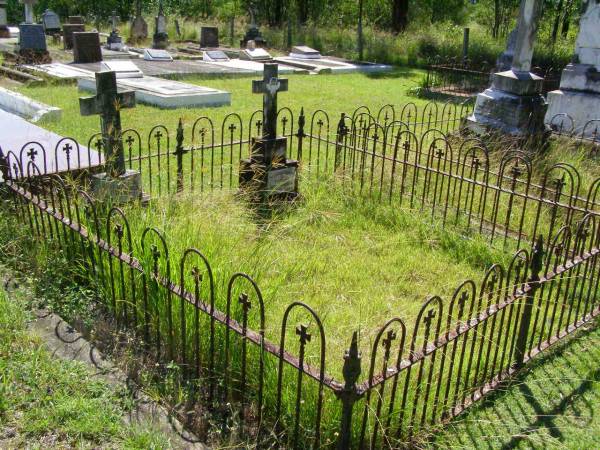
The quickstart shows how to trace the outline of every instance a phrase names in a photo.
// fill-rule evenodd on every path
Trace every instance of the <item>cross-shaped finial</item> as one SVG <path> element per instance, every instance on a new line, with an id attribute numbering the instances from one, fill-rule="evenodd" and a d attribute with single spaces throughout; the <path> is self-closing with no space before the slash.
<path id="1" fill-rule="evenodd" d="M 409 149 L 410 151 L 410 140 L 408 139 L 404 141 L 403 146 L 404 150 L 408 151 Z"/>
<path id="2" fill-rule="evenodd" d="M 34 147 L 32 147 L 28 150 L 27 155 L 31 161 L 34 161 L 36 156 L 37 156 L 38 152 Z"/>
<path id="3" fill-rule="evenodd" d="M 472 167 L 476 169 L 476 170 L 480 167 L 481 163 L 480 159 L 478 157 L 474 157 L 472 160 Z"/>
<path id="4" fill-rule="evenodd" d="M 382 342 L 382 346 L 387 350 L 385 351 L 389 351 L 389 350 L 393 341 L 396 339 L 397 335 L 395 331 L 390 329 L 389 331 L 388 329 L 387 335 Z"/>
<path id="5" fill-rule="evenodd" d="M 263 138 L 268 139 L 273 139 L 277 137 L 276 124 L 277 126 L 277 96 L 278 92 L 283 92 L 288 90 L 288 80 L 278 78 L 278 64 L 268 63 L 264 65 L 263 80 L 253 80 L 252 87 L 252 93 L 263 94 L 263 115 L 264 119 L 263 134 Z"/>
<path id="6" fill-rule="evenodd" d="M 441 148 L 437 150 L 435 154 L 438 159 L 441 159 L 444 155 L 445 154 L 443 150 Z"/>
<path id="7" fill-rule="evenodd" d="M 426 316 L 425 315 L 424 321 L 426 325 L 427 328 L 430 328 L 432 320 L 435 318 L 436 314 L 437 313 L 433 310 L 435 309 L 429 309 L 429 310 Z"/>
<path id="8" fill-rule="evenodd" d="M 65 153 L 67 161 L 69 161 L 70 157 L 71 150 L 73 149 L 72 145 L 70 143 L 66 143 L 63 147 L 63 150 Z"/>
<path id="9" fill-rule="evenodd" d="M 196 266 L 194 266 L 191 271 L 191 274 L 193 278 L 196 283 L 200 283 L 202 281 L 203 277 L 203 275 L 199 268 Z"/>
<path id="10" fill-rule="evenodd" d="M 562 191 L 562 189 L 566 184 L 566 182 L 564 176 L 554 179 L 553 183 L 557 192 Z"/>
<path id="11" fill-rule="evenodd" d="M 489 290 L 490 293 L 494 292 L 496 283 L 498 282 L 498 277 L 496 272 L 493 272 L 491 276 L 490 280 L 488 284 Z"/>
<path id="12" fill-rule="evenodd" d="M 119 241 L 123 238 L 124 232 L 123 226 L 120 224 L 116 224 L 114 228 L 114 231 Z"/>
<path id="13" fill-rule="evenodd" d="M 459 310 L 459 314 L 462 315 L 464 308 L 464 307 L 466 303 L 469 298 L 469 295 L 467 291 L 463 291 L 458 299 Z"/>
<path id="14" fill-rule="evenodd" d="M 252 304 L 247 293 L 241 293 L 239 296 L 238 301 L 240 305 L 241 305 L 244 312 L 245 313 L 246 313 L 251 309 L 252 305 Z"/>
<path id="15" fill-rule="evenodd" d="M 511 176 L 512 174 L 513 178 L 517 178 L 522 174 L 522 170 L 518 164 L 517 162 L 511 169 Z"/>
<path id="16" fill-rule="evenodd" d="M 300 339 L 300 344 L 305 345 L 306 343 L 311 341 L 311 335 L 308 331 L 308 326 L 303 324 L 301 324 L 296 327 L 296 335 L 298 335 Z"/>

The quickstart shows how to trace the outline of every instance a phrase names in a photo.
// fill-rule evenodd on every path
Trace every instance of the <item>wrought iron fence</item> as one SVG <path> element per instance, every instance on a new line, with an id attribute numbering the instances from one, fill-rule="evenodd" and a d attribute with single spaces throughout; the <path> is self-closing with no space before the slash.
<path id="1" fill-rule="evenodd" d="M 196 248 L 186 249 L 177 260 L 169 251 L 168 238 L 155 228 L 147 228 L 138 236 L 133 236 L 126 215 L 117 207 L 104 211 L 85 192 L 65 184 L 57 175 L 6 181 L 19 223 L 28 224 L 35 242 L 62 250 L 70 260 L 81 263 L 103 292 L 106 306 L 121 327 L 129 327 L 141 338 L 147 352 L 163 362 L 174 361 L 193 388 L 194 398 L 225 422 L 237 411 L 245 436 L 263 445 L 275 442 L 295 448 L 393 448 L 408 444 L 431 425 L 445 422 L 495 388 L 531 358 L 598 315 L 598 262 L 600 232 L 596 216 L 588 214 L 576 228 L 562 227 L 544 250 L 541 236 L 531 252 L 523 249 L 516 253 L 507 269 L 497 264 L 488 270 L 478 288 L 472 279 L 459 285 L 448 304 L 438 296 L 426 300 L 410 329 L 400 317 L 392 318 L 378 330 L 363 377 L 357 332 L 352 337 L 341 376 L 327 372 L 326 332 L 318 313 L 300 301 L 287 306 L 279 325 L 265 323 L 265 304 L 259 287 L 248 274 L 236 273 L 227 282 L 227 298 L 215 299 L 215 280 L 209 260 Z M 279 343 L 271 342 L 266 336 L 279 328 Z M 315 365 L 307 362 L 307 354 L 317 355 Z M 312 328 L 305 326 L 300 316 L 310 319 Z"/>
<path id="2" fill-rule="evenodd" d="M 481 64 L 475 65 L 468 60 L 464 61 L 459 59 L 454 58 L 446 61 L 442 61 L 438 60 L 427 66 L 427 71 L 423 87 L 425 91 L 434 94 L 443 94 L 447 95 L 468 97 L 476 94 L 482 92 L 490 86 L 490 77 L 496 71 L 496 67 L 485 62 Z M 546 94 L 551 91 L 559 88 L 561 72 L 552 68 L 533 67 L 532 72 L 544 78 L 542 93 Z"/>
<path id="3" fill-rule="evenodd" d="M 326 112 L 320 110 L 307 117 L 301 111 L 296 121 L 290 109 L 280 112 L 280 130 L 290 138 L 289 155 L 300 160 L 304 176 L 334 176 L 354 192 L 427 213 L 441 223 L 487 236 L 491 241 L 519 249 L 507 268 L 494 264 L 479 284 L 470 279 L 459 285 L 448 303 L 436 296 L 426 301 L 411 328 L 399 317 L 392 318 L 377 331 L 367 362 L 361 362 L 358 335 L 353 334 L 341 374 L 332 374 L 326 356 L 327 334 L 317 311 L 301 301 L 289 305 L 278 324 L 265 323 L 265 303 L 259 287 L 249 275 L 237 272 L 228 280 L 215 280 L 210 262 L 199 249 L 189 248 L 176 258 L 169 252 L 168 237 L 153 227 L 133 236 L 126 214 L 120 208 L 103 209 L 83 190 L 48 171 L 39 158 L 27 156 L 31 143 L 2 157 L 2 174 L 19 222 L 29 227 L 37 245 L 50 245 L 84 266 L 99 287 L 106 306 L 120 326 L 133 329 L 156 360 L 176 362 L 194 390 L 194 397 L 224 423 L 238 413 L 244 436 L 265 445 L 275 442 L 297 448 L 395 448 L 410 442 L 434 424 L 447 421 L 492 390 L 534 356 L 597 316 L 599 233 L 597 207 L 598 179 L 583 193 L 579 173 L 567 164 L 556 164 L 538 175 L 526 156 L 516 151 L 493 156 L 478 139 L 457 140 L 451 135 L 470 112 L 470 106 L 428 104 L 422 111 L 410 103 L 399 110 L 388 104 L 375 115 L 363 107 L 333 123 Z M 261 113 L 255 113 L 245 129 L 241 117 L 230 114 L 217 129 L 205 116 L 192 123 L 187 143 L 182 122 L 174 138 L 164 126 L 153 127 L 144 146 L 141 135 L 131 130 L 124 132 L 129 167 L 142 170 L 146 189 L 155 194 L 237 187 L 237 164 L 251 138 L 261 133 Z M 216 298 L 215 282 L 227 283 L 225 298 Z M 528 249 L 536 236 L 545 236 Z"/>

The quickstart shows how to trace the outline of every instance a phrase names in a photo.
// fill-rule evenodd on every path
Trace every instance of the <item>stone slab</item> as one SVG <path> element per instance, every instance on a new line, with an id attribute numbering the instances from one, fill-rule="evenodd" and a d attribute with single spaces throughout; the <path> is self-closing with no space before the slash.
<path id="1" fill-rule="evenodd" d="M 316 72 L 326 71 L 327 68 L 333 73 L 353 73 L 357 72 L 366 73 L 377 73 L 389 71 L 393 69 L 393 67 L 389 65 L 373 63 L 368 63 L 350 62 L 329 57 L 323 57 L 319 59 L 315 59 L 305 60 L 307 59 L 294 58 L 287 56 L 273 58 L 275 62 L 286 64 L 287 63 L 295 65 L 299 62 L 307 65 L 314 66 Z"/>
<path id="2" fill-rule="evenodd" d="M 530 72 L 516 72 L 512 70 L 492 74 L 492 88 L 521 96 L 539 94 L 542 92 L 544 79 Z"/>
<path id="3" fill-rule="evenodd" d="M 307 46 L 294 46 L 291 51 L 289 55 L 291 58 L 300 59 L 318 59 L 323 58 L 319 51 L 316 50 Z"/>
<path id="4" fill-rule="evenodd" d="M 0 110 L 0 122 L 5 129 L 10 129 L 11 133 L 0 133 L 0 146 L 5 154 L 12 150 L 19 157 L 21 150 L 25 144 L 32 141 L 40 143 L 45 148 L 45 156 L 39 149 L 35 159 L 36 164 L 42 174 L 59 173 L 67 171 L 70 166 L 71 170 L 76 167 L 81 168 L 88 168 L 100 166 L 100 157 L 99 153 L 84 146 L 79 146 L 79 156 L 75 152 L 75 145 L 70 155 L 70 163 L 66 160 L 66 155 L 59 147 L 59 151 L 55 152 L 56 145 L 64 137 L 33 124 L 14 114 Z M 25 167 L 29 161 L 26 155 L 28 146 L 23 153 L 23 163 Z M 13 176 L 19 175 L 13 172 Z"/>
<path id="5" fill-rule="evenodd" d="M 103 71 L 115 71 L 117 79 L 126 78 L 142 78 L 143 74 L 139 68 L 130 60 L 110 60 L 108 61 L 102 61 L 101 66 Z"/>
<path id="6" fill-rule="evenodd" d="M 32 122 L 36 122 L 42 119 L 52 121 L 60 120 L 62 112 L 60 108 L 55 107 L 38 102 L 20 93 L 16 92 L 0 87 L 0 109 L 20 116 L 21 117 L 28 119 Z"/>
<path id="7" fill-rule="evenodd" d="M 210 50 L 208 51 L 204 51 L 203 54 L 203 60 L 209 62 L 226 62 L 230 60 L 226 53 L 220 50 Z"/>
<path id="8" fill-rule="evenodd" d="M 173 61 L 173 57 L 169 52 L 164 49 L 144 49 L 144 53 L 143 56 L 144 60 L 149 61 L 158 61 L 169 62 Z"/>
<path id="9" fill-rule="evenodd" d="M 136 79 L 124 79 L 118 80 L 117 85 L 119 91 L 132 90 L 136 92 L 136 101 L 142 103 L 163 108 L 180 108 L 203 107 L 231 105 L 231 94 L 227 92 L 223 91 L 176 81 L 168 80 L 152 77 L 145 77 Z M 95 79 L 91 78 L 80 78 L 78 81 L 78 88 L 95 93 L 96 88 Z"/>
<path id="10" fill-rule="evenodd" d="M 271 61 L 273 58 L 265 49 L 261 48 L 256 48 L 252 49 L 245 49 L 241 51 L 239 57 L 241 60 L 256 61 Z"/>
<path id="11" fill-rule="evenodd" d="M 564 123 L 565 131 L 568 131 L 572 124 L 575 136 L 580 136 L 585 131 L 585 137 L 591 137 L 596 128 L 600 129 L 600 93 L 596 94 L 584 92 L 565 90 L 550 91 L 547 96 L 549 105 L 545 118 L 545 123 L 551 127 L 556 124 L 557 116 L 563 114 L 568 115 L 573 122 L 565 117 Z M 599 122 L 586 126 L 587 122 L 599 120 Z"/>

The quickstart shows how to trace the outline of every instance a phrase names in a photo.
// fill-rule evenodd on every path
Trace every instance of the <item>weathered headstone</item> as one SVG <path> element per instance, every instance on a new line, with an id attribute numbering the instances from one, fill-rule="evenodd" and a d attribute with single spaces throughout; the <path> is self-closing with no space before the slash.
<path id="1" fill-rule="evenodd" d="M 68 23 L 63 25 L 63 48 L 66 50 L 71 50 L 73 47 L 73 34 L 76 32 L 85 32 L 85 24 L 72 24 Z"/>
<path id="2" fill-rule="evenodd" d="M 80 112 L 83 116 L 94 115 L 100 115 L 101 123 L 102 143 L 105 159 L 105 173 L 92 175 L 91 189 L 94 196 L 102 201 L 110 201 L 118 204 L 141 199 L 142 195 L 141 184 L 141 173 L 126 169 L 122 137 L 122 131 L 120 113 L 122 109 L 135 107 L 135 93 L 131 91 L 117 92 L 116 73 L 108 71 L 95 73 L 97 96 L 87 98 L 80 98 Z"/>
<path id="3" fill-rule="evenodd" d="M 200 48 L 219 48 L 218 27 L 210 27 L 202 26 L 200 32 Z"/>
<path id="4" fill-rule="evenodd" d="M 20 0 L 20 2 L 24 4 L 25 12 L 25 22 L 19 25 L 19 41 L 18 48 L 20 54 L 28 59 L 36 57 L 33 55 L 47 54 L 47 49 L 44 29 L 42 25 L 34 23 L 33 7 L 37 2 L 37 0 Z"/>
<path id="5" fill-rule="evenodd" d="M 575 55 L 572 63 L 566 66 L 562 73 L 560 86 L 559 90 L 548 93 L 549 108 L 544 122 L 552 127 L 560 126 L 554 119 L 559 115 L 567 115 L 573 122 L 573 131 L 579 134 L 583 133 L 589 138 L 600 126 L 600 0 L 587 0 L 584 12 L 580 20 L 580 28 L 576 43 Z M 589 122 L 598 120 L 599 122 Z"/>
<path id="6" fill-rule="evenodd" d="M 98 32 L 75 32 L 73 35 L 73 63 L 93 63 L 102 61 L 102 56 L 99 36 Z"/>
<path id="7" fill-rule="evenodd" d="M 307 46 L 294 46 L 291 51 L 289 55 L 290 57 L 298 59 L 319 59 L 322 57 L 320 52 Z"/>
<path id="8" fill-rule="evenodd" d="M 240 47 L 245 48 L 247 42 L 251 40 L 255 42 L 256 46 L 261 47 L 266 47 L 268 42 L 263 38 L 257 25 L 255 19 L 255 12 L 251 6 L 248 10 L 251 20 L 249 27 L 244 37 L 240 42 Z"/>
<path id="9" fill-rule="evenodd" d="M 473 115 L 468 118 L 467 124 L 470 129 L 479 135 L 494 130 L 520 138 L 527 138 L 541 134 L 546 131 L 543 121 L 547 106 L 546 102 L 542 94 L 543 78 L 531 73 L 531 63 L 541 7 L 543 0 L 522 0 L 519 17 L 514 53 L 510 70 L 493 74 L 491 87 L 478 95 Z"/>
<path id="10" fill-rule="evenodd" d="M 120 20 L 120 17 L 116 15 L 114 10 L 111 17 L 112 30 L 107 39 L 107 48 L 113 50 L 119 51 L 123 49 L 123 41 L 120 35 L 119 35 L 117 27 Z"/>
<path id="11" fill-rule="evenodd" d="M 85 24 L 85 20 L 83 16 L 69 16 L 68 19 L 68 23 L 71 24 L 78 24 L 83 25 Z"/>
<path id="12" fill-rule="evenodd" d="M 159 0 L 159 9 L 158 14 L 155 18 L 155 31 L 153 37 L 153 42 L 152 47 L 155 49 L 166 49 L 169 44 L 167 30 L 167 21 L 164 12 L 162 0 Z"/>
<path id="13" fill-rule="evenodd" d="M 262 61 L 269 61 L 273 59 L 271 55 L 263 48 L 256 48 L 254 49 L 246 49 L 240 52 L 239 59 L 243 60 L 264 62 Z"/>
<path id="14" fill-rule="evenodd" d="M 502 72 L 510 70 L 516 44 L 517 32 L 517 28 L 514 28 L 509 34 L 507 39 L 505 51 L 499 56 L 496 62 L 496 72 Z"/>
<path id="15" fill-rule="evenodd" d="M 240 188 L 261 200 L 275 199 L 288 199 L 295 198 L 298 193 L 298 161 L 287 159 L 287 137 L 277 136 L 277 92 L 287 91 L 288 85 L 287 79 L 278 79 L 278 64 L 268 63 L 264 67 L 264 73 L 263 80 L 254 80 L 252 86 L 253 93 L 263 94 L 263 133 L 261 138 L 253 138 L 250 144 L 250 157 L 241 161 L 240 166 Z"/>
<path id="16" fill-rule="evenodd" d="M 148 36 L 148 26 L 142 15 L 141 0 L 136 0 L 136 15 L 132 23 L 130 33 L 130 41 L 136 43 L 145 40 Z"/>
<path id="17" fill-rule="evenodd" d="M 173 57 L 168 51 L 161 49 L 144 49 L 143 59 L 149 61 L 167 61 L 165 62 L 173 61 Z"/>
<path id="18" fill-rule="evenodd" d="M 44 27 L 46 34 L 53 34 L 61 32 L 61 25 L 59 16 L 52 10 L 47 9 L 42 15 L 42 24 Z"/>
<path id="19" fill-rule="evenodd" d="M 230 60 L 230 59 L 225 52 L 218 50 L 209 50 L 203 52 L 203 59 L 204 61 L 215 62 L 226 62 Z"/>
<path id="20" fill-rule="evenodd" d="M 7 16 L 7 0 L 0 0 L 0 38 L 10 38 L 10 32 L 8 27 Z"/>

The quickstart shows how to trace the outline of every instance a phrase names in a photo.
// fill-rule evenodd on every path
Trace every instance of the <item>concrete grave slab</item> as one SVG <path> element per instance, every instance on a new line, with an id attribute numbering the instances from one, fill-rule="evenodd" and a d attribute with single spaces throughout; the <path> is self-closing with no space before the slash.
<path id="1" fill-rule="evenodd" d="M 173 57 L 168 51 L 161 49 L 144 49 L 144 53 L 143 56 L 144 60 L 151 61 L 166 61 L 168 62 L 173 61 Z"/>
<path id="2" fill-rule="evenodd" d="M 289 54 L 290 58 L 301 59 L 319 59 L 322 57 L 320 52 L 307 46 L 294 46 Z"/>
<path id="3" fill-rule="evenodd" d="M 122 79 L 118 80 L 117 85 L 119 90 L 133 90 L 136 94 L 136 101 L 142 103 L 163 108 L 174 108 L 207 107 L 229 105 L 231 104 L 231 94 L 225 91 L 199 86 L 171 80 L 166 80 L 153 77 L 143 77 L 145 78 Z M 79 88 L 88 91 L 95 92 L 96 86 L 94 78 L 80 78 L 78 81 Z"/>
<path id="4" fill-rule="evenodd" d="M 42 119 L 51 120 L 60 120 L 62 112 L 60 108 L 53 107 L 36 101 L 19 93 L 0 87 L 0 109 L 18 115 L 31 121 L 36 122 Z"/>
<path id="5" fill-rule="evenodd" d="M 52 64 L 34 65 L 26 65 L 25 68 L 43 73 L 54 78 L 63 79 L 74 79 L 76 78 L 93 76 L 93 71 L 83 69 L 73 65 L 69 65 L 61 63 L 50 63 Z"/>
<path id="6" fill-rule="evenodd" d="M 203 54 L 203 60 L 209 62 L 225 62 L 230 61 L 230 59 L 225 52 L 224 52 L 220 50 L 212 50 L 210 51 L 204 51 Z"/>
<path id="7" fill-rule="evenodd" d="M 115 71 L 117 79 L 128 78 L 142 78 L 143 74 L 141 70 L 130 60 L 110 60 L 101 62 L 102 70 L 111 71 Z"/>
<path id="8" fill-rule="evenodd" d="M 33 156 L 36 166 L 42 174 L 61 173 L 69 170 L 89 168 L 99 166 L 101 161 L 99 152 L 80 145 L 78 151 L 72 140 L 62 142 L 57 149 L 57 145 L 64 137 L 44 129 L 14 114 L 0 110 L 0 123 L 12 133 L 3 133 L 0 138 L 0 145 L 5 155 L 11 150 L 20 159 L 25 174 L 28 163 Z M 11 160 L 11 169 L 15 177 L 22 176 L 13 169 Z M 42 152 L 40 145 L 44 148 Z"/>
<path id="9" fill-rule="evenodd" d="M 240 52 L 240 60 L 257 61 L 270 61 L 274 58 L 264 49 L 262 48 L 256 48 L 252 49 L 245 49 Z"/>

